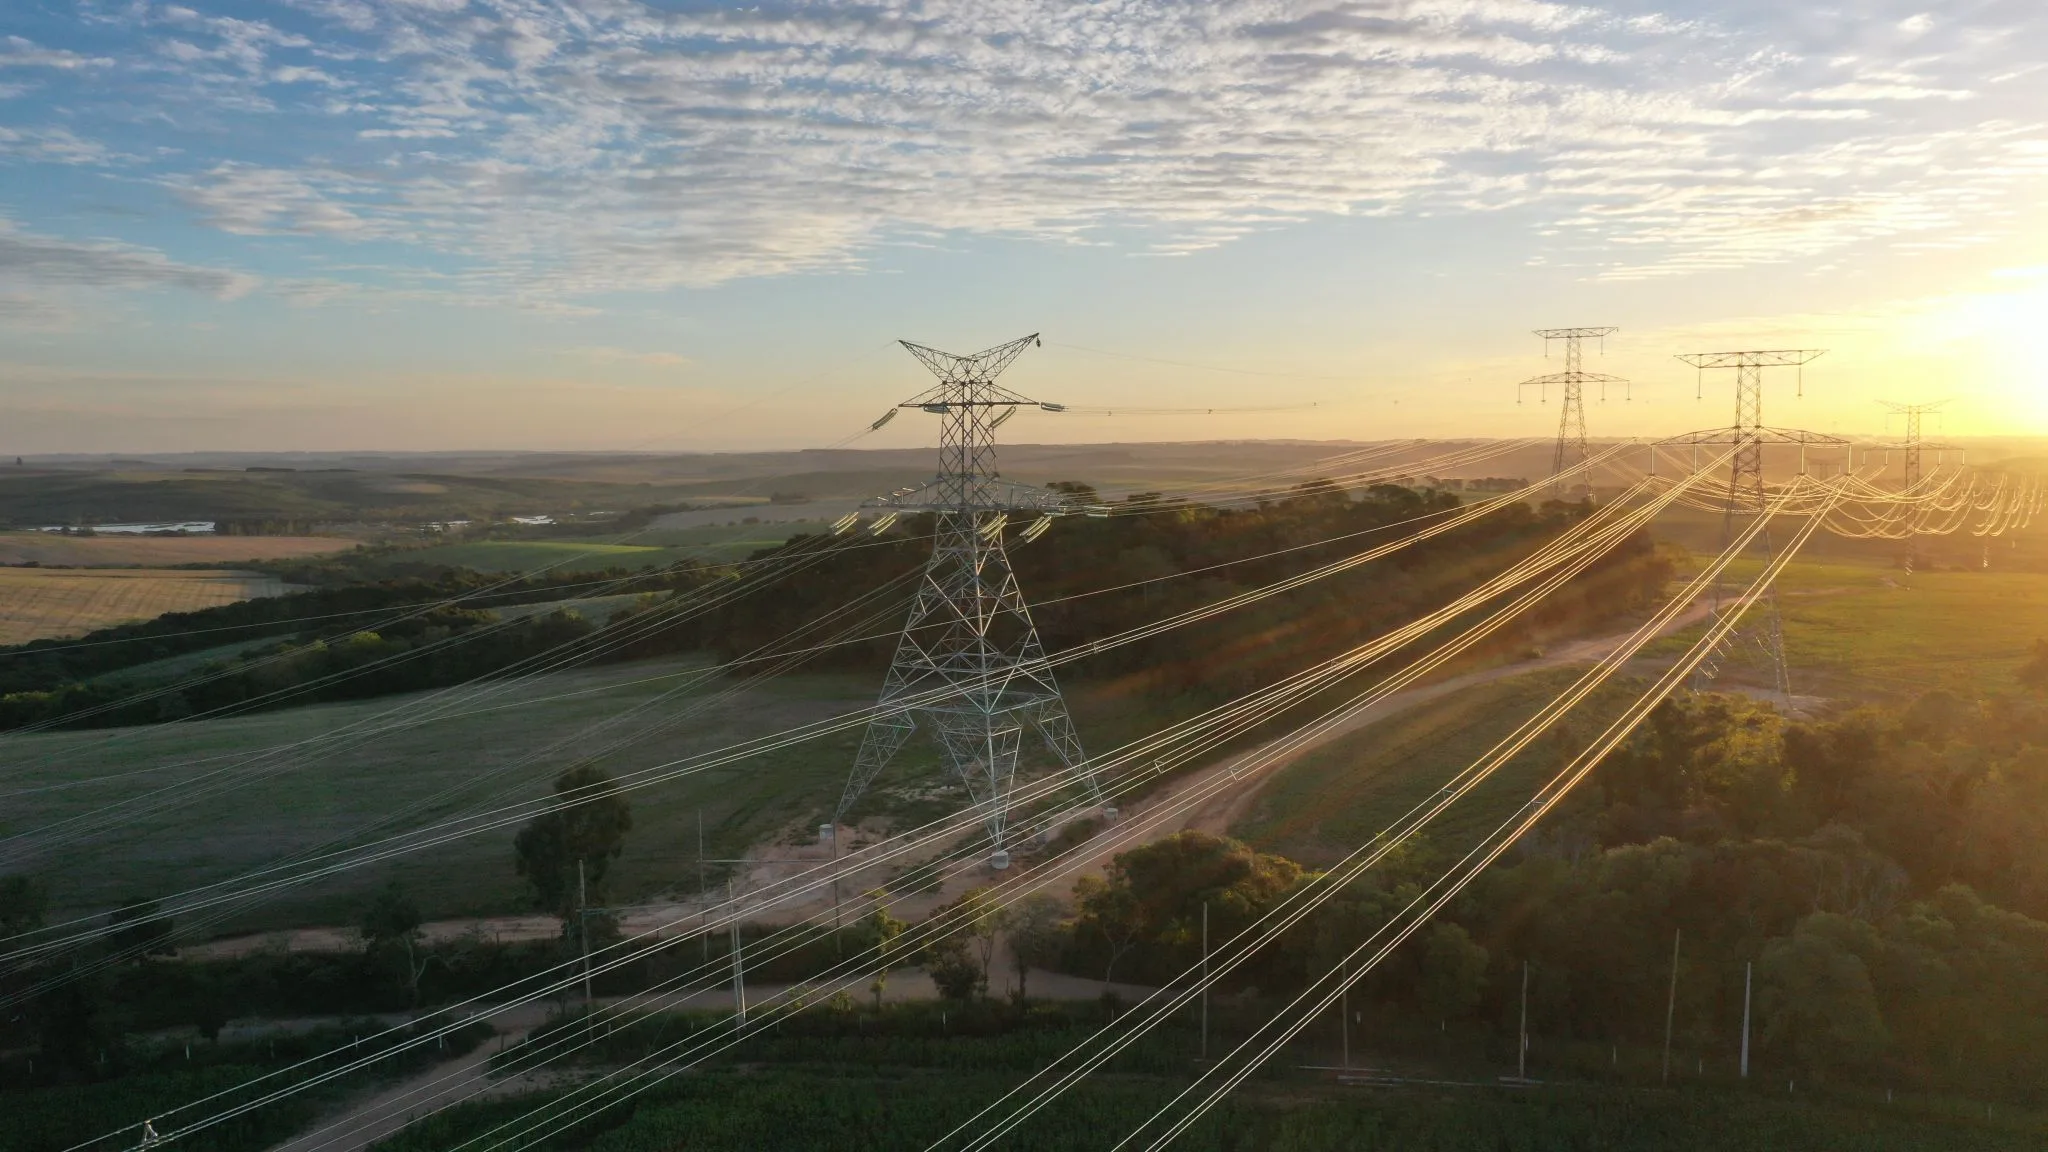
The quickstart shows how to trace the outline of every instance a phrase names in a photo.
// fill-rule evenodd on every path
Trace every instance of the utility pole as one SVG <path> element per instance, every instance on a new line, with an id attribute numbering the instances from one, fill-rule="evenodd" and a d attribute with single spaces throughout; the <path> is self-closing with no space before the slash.
<path id="1" fill-rule="evenodd" d="M 1351 1066 L 1349 1051 L 1349 1035 L 1350 1015 L 1348 1007 L 1348 992 L 1350 984 L 1348 977 L 1348 960 L 1341 967 L 1340 978 L 1344 980 L 1340 993 L 1340 1025 L 1342 1064 L 1343 1069 L 1348 1072 Z"/>
<path id="2" fill-rule="evenodd" d="M 747 1008 L 745 996 L 742 942 L 739 923 L 735 915 L 729 920 L 736 1027 L 745 1026 Z M 728 901 L 732 901 L 732 882 L 728 880 Z"/>
<path id="3" fill-rule="evenodd" d="M 709 959 L 708 926 L 709 896 L 702 808 L 696 811 L 697 851 L 698 860 L 697 865 L 700 887 L 700 898 L 703 902 L 703 908 L 700 914 L 700 925 L 704 930 L 699 932 L 702 955 L 702 963 L 708 965 Z"/>
<path id="4" fill-rule="evenodd" d="M 1035 513 L 1038 519 L 1022 534 L 1027 541 L 1070 507 L 1059 493 L 1004 481 L 995 467 L 994 430 L 1021 407 L 1062 411 L 1064 406 L 1036 401 L 996 384 L 996 378 L 1026 349 L 1039 343 L 1036 333 L 966 356 L 904 342 L 903 346 L 940 380 L 938 384 L 900 404 L 941 417 L 940 467 L 934 479 L 910 491 L 867 502 L 864 506 L 887 511 L 874 525 L 878 531 L 908 512 L 931 513 L 937 519 L 934 545 L 880 695 L 878 714 L 869 724 L 832 822 L 836 826 L 921 723 L 928 727 L 980 811 L 992 841 L 991 868 L 1007 869 L 1006 827 L 1024 727 L 1033 727 L 1066 771 L 1080 777 L 1098 804 L 1102 798 L 1008 558 L 1002 537 L 1013 513 Z"/>
<path id="5" fill-rule="evenodd" d="M 1789 366 L 1799 368 L 1825 353 L 1817 349 L 1777 349 L 1687 354 L 1676 357 L 1702 373 L 1713 368 L 1736 370 L 1736 422 L 1730 427 L 1686 434 L 1660 442 L 1667 445 L 1691 445 L 1696 453 L 1701 445 L 1727 445 L 1733 449 L 1724 518 L 1723 548 L 1736 537 L 1735 521 L 1738 516 L 1762 516 L 1767 505 L 1763 450 L 1767 444 L 1794 444 L 1800 447 L 1803 473 L 1806 448 L 1813 445 L 1847 445 L 1842 438 L 1816 433 L 1767 427 L 1762 422 L 1762 390 L 1764 369 Z M 1783 645 L 1782 619 L 1773 585 L 1766 593 L 1761 634 L 1751 636 L 1762 646 L 1764 658 L 1771 668 L 1775 688 L 1789 710 L 1792 697 Z M 1717 578 L 1712 587 L 1712 606 L 1717 617 L 1722 609 L 1723 586 Z M 1775 553 L 1768 528 L 1759 537 L 1766 562 Z M 1702 690 L 1712 675 L 1708 662 L 1694 680 L 1694 690 Z M 1803 373 L 1798 387 L 1803 396 Z"/>
<path id="6" fill-rule="evenodd" d="M 1749 1072 L 1751 1006 L 1751 997 L 1753 966 L 1752 962 L 1745 962 L 1745 985 L 1740 1059 L 1740 1077 L 1746 1080 Z"/>
<path id="7" fill-rule="evenodd" d="M 1670 989 L 1667 1004 L 1667 1016 L 1664 1043 L 1662 1080 L 1668 1084 L 1675 1015 L 1675 997 L 1678 978 L 1678 969 L 1682 928 L 1674 929 L 1674 945 L 1670 977 Z"/>
<path id="8" fill-rule="evenodd" d="M 1202 906 L 1202 959 L 1201 1024 L 1200 1057 L 1206 1063 L 1207 1056 L 1209 1025 L 1209 985 L 1208 981 L 1210 956 L 1209 945 L 1209 903 L 1205 900 Z"/>
<path id="9" fill-rule="evenodd" d="M 1527 1017 L 1528 999 L 1529 963 L 1525 958 L 1522 967 L 1520 1002 L 1520 1024 L 1518 1044 L 1518 1069 L 1517 1078 L 1526 1080 L 1526 1062 L 1529 1045 L 1528 1021 Z"/>
<path id="10" fill-rule="evenodd" d="M 585 1000 L 586 1031 L 587 1037 L 594 1026 L 592 986 L 588 932 L 588 918 L 587 889 L 584 859 L 578 858 L 578 887 L 579 929 L 582 957 L 582 972 Z"/>
<path id="11" fill-rule="evenodd" d="M 1524 389 L 1531 386 L 1539 387 L 1539 397 L 1546 402 L 1549 386 L 1560 386 L 1562 403 L 1552 469 L 1555 480 L 1552 495 L 1565 496 L 1563 475 L 1570 468 L 1583 465 L 1589 457 L 1584 412 L 1584 384 L 1600 383 L 1602 403 L 1606 401 L 1606 386 L 1612 383 L 1628 386 L 1624 378 L 1582 371 L 1582 342 L 1587 339 L 1599 339 L 1604 349 L 1604 337 L 1619 331 L 1615 326 L 1535 330 L 1534 334 L 1544 339 L 1546 357 L 1552 340 L 1563 340 L 1566 368 L 1565 372 L 1533 377 L 1518 384 L 1518 404 Z M 1581 482 L 1590 492 L 1591 478 L 1589 472 L 1581 469 Z"/>

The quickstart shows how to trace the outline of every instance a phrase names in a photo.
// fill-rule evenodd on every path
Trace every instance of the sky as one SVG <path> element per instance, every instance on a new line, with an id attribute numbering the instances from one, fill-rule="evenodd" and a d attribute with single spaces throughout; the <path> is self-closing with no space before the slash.
<path id="1" fill-rule="evenodd" d="M 1546 435 L 1558 406 L 1516 382 L 1563 366 L 1532 329 L 1615 325 L 1585 366 L 1631 380 L 1588 408 L 1593 435 L 1661 436 L 1730 422 L 1733 381 L 1687 368 L 1676 354 L 1754 348 L 1826 348 L 1804 372 L 1767 380 L 1765 422 L 1849 435 L 1898 434 L 1882 403 L 1946 401 L 1930 435 L 2048 433 L 2048 5 L 2036 0 L 1727 0 L 1561 4 L 1516 0 L 1144 0 L 704 4 L 659 0 L 11 0 L 0 8 L 0 453 L 534 449 L 684 450 L 929 444 L 933 421 L 915 412 L 875 434 L 862 429 L 930 379 L 895 339 L 966 352 L 1042 332 L 1004 379 L 1017 392 L 1091 411 L 1025 414 L 1003 433 L 1020 442 Z"/>

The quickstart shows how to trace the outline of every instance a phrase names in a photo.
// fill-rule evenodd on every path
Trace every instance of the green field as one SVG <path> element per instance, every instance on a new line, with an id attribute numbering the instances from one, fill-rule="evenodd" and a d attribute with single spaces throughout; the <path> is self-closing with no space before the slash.
<path id="1" fill-rule="evenodd" d="M 716 525 L 686 529 L 645 531 L 632 534 L 631 542 L 610 543 L 602 536 L 552 540 L 486 540 L 440 544 L 394 554 L 393 559 L 407 563 L 441 564 L 490 572 L 521 572 L 545 568 L 558 573 L 592 572 L 615 568 L 663 567 L 684 559 L 724 562 L 740 560 L 760 550 L 775 547 L 797 533 L 822 531 L 823 524 L 804 522 Z"/>
<path id="2" fill-rule="evenodd" d="M 703 660 L 692 657 L 561 672 L 518 686 L 485 685 L 486 695 L 434 722 L 356 742 L 343 738 L 349 727 L 407 715 L 447 697 L 431 693 L 313 706 L 195 724 L 17 736 L 0 743 L 0 838 L 35 829 L 125 800 L 147 810 L 161 797 L 191 801 L 162 811 L 145 811 L 115 831 L 32 861 L 60 909 L 90 910 L 217 880 L 336 839 L 352 844 L 479 806 L 543 795 L 552 777 L 581 756 L 620 774 L 871 705 L 880 675 L 799 674 L 734 684 L 719 677 L 671 698 L 664 695 L 705 671 Z M 811 837 L 838 799 L 862 734 L 856 729 L 631 792 L 635 825 L 616 871 L 613 899 L 632 901 L 697 891 L 696 822 L 701 811 L 711 858 L 734 858 L 785 835 Z M 516 913 L 528 908 L 511 864 L 511 826 L 303 888 L 218 926 L 220 932 L 348 922 L 367 893 L 393 876 L 402 880 L 431 918 Z M 929 740 L 910 743 L 852 813 L 856 820 L 919 821 L 958 809 L 968 798 L 945 776 Z M 1084 686 L 1069 693 L 1088 746 L 1104 750 L 1155 726 L 1158 721 L 1121 699 L 1099 698 Z M 682 717 L 687 701 L 728 688 L 732 694 L 706 710 Z M 245 767 L 249 754 L 292 743 L 297 751 Z M 614 724 L 585 736 L 586 727 L 613 718 Z"/>
<path id="3" fill-rule="evenodd" d="M 703 667 L 698 661 L 659 661 L 556 674 L 521 687 L 494 691 L 451 717 L 356 744 L 335 735 L 350 725 L 420 707 L 431 695 L 316 706 L 197 724 L 14 737 L 5 742 L 0 835 L 15 834 L 125 799 L 153 805 L 155 792 L 191 802 L 139 818 L 116 832 L 32 862 L 61 908 L 90 908 L 219 879 L 286 854 L 311 850 L 331 839 L 360 840 L 484 803 L 544 794 L 549 780 L 576 758 L 604 752 L 614 734 L 642 732 L 682 708 L 682 699 L 657 699 Z M 696 819 L 702 810 L 711 856 L 735 856 L 794 822 L 800 826 L 835 801 L 859 738 L 857 730 L 632 793 L 636 825 L 619 866 L 616 896 L 632 899 L 696 887 Z M 433 917 L 523 910 L 507 826 L 387 865 L 361 869 L 239 918 L 241 928 L 346 921 L 365 892 L 395 874 Z M 799 676 L 749 685 L 721 704 L 598 756 L 614 773 L 673 759 L 870 703 L 875 685 L 856 678 Z M 251 751 L 302 741 L 299 750 L 248 768 L 237 759 Z M 625 715 L 614 729 L 574 739 L 584 725 Z M 405 808 L 412 814 L 386 827 L 377 820 Z"/>
<path id="4" fill-rule="evenodd" d="M 1259 848 L 1314 866 L 1325 865 L 1372 838 L 1435 793 L 1456 773 L 1475 762 L 1571 682 L 1577 672 L 1559 669 L 1483 683 L 1412 708 L 1317 748 L 1285 767 L 1261 789 L 1250 810 L 1231 829 L 1231 834 Z M 1557 766 L 1556 744 L 1541 738 L 1429 825 L 1428 838 L 1441 845 L 1463 847 L 1510 816 Z M 1618 708 L 1620 688 L 1611 686 L 1568 720 L 1568 730 L 1584 737 L 1595 717 L 1604 720 Z"/>
<path id="5" fill-rule="evenodd" d="M 1795 693 L 1857 699 L 1907 697 L 1940 687 L 1968 695 L 2011 690 L 2014 674 L 2037 638 L 2048 638 L 2048 574 L 1997 570 L 1907 571 L 1878 563 L 1799 560 L 1788 566 L 1777 587 Z M 1700 634 L 1696 627 L 1654 644 L 1652 654 L 1675 655 Z M 1730 567 L 1730 591 L 1759 570 L 1754 560 Z M 1762 682 L 1758 670 L 1730 661 L 1727 673 L 1742 682 Z"/>

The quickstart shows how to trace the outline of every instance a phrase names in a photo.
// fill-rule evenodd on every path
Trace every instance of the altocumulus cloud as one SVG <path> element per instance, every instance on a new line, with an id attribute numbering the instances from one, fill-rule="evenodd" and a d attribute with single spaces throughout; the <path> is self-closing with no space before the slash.
<path id="1" fill-rule="evenodd" d="M 78 242 L 24 232 L 0 217 L 0 285 L 52 286 L 76 288 L 123 289 L 178 287 L 226 299 L 242 296 L 257 286 L 257 279 L 238 272 L 176 262 L 159 251 L 110 241 Z"/>
<path id="2" fill-rule="evenodd" d="M 220 230 L 396 245 L 465 290 L 559 297 L 856 265 L 883 239 L 959 229 L 1070 241 L 1113 225 L 1139 227 L 1157 253 L 1185 252 L 1318 214 L 1533 210 L 1553 223 L 1553 257 L 1610 276 L 1664 275 L 1820 253 L 1856 242 L 1967 243 L 1995 234 L 2017 190 L 2048 172 L 2048 78 L 2029 47 L 2048 41 L 2048 7 L 2035 0 L 1865 1 L 1831 11 L 1764 2 L 1560 4 L 1526 0 L 1207 0 L 786 2 L 743 7 L 605 0 L 290 0 L 259 22 L 242 6 L 140 2 L 99 12 L 89 44 L 45 46 L 16 36 L 3 47 L 66 105 L 69 130 L 102 132 L 106 149 L 139 152 L 116 110 L 146 98 L 172 123 L 262 126 L 244 136 L 224 131 L 152 163 L 149 178 Z M 77 80 L 107 59 L 98 88 Z"/>

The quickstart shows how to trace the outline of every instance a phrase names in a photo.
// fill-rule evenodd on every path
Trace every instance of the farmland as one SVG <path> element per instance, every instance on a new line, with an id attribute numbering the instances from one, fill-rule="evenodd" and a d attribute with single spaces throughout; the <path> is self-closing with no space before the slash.
<path id="1" fill-rule="evenodd" d="M 775 547 L 799 532 L 818 532 L 826 528 L 823 522 L 793 520 L 773 523 L 718 523 L 686 528 L 646 530 L 621 534 L 619 538 L 592 536 L 564 539 L 531 538 L 458 541 L 395 553 L 390 559 L 396 563 L 442 565 L 492 572 L 524 572 L 544 569 L 564 573 L 661 567 L 686 559 L 722 562 L 741 560 L 759 550 Z M 735 509 L 719 510 L 729 519 L 736 515 Z"/>
<path id="2" fill-rule="evenodd" d="M 278 559 L 299 559 L 348 550 L 358 542 L 347 538 L 302 536 L 120 535 L 89 536 L 35 532 L 0 532 L 0 565 L 34 564 L 46 567 L 153 567 L 198 564 L 236 564 Z"/>
<path id="3" fill-rule="evenodd" d="M 109 625 L 150 619 L 168 612 L 183 612 L 284 593 L 287 587 L 274 577 L 249 572 L 193 570 L 0 568 L 0 644 L 21 644 L 35 639 L 77 636 Z"/>

